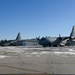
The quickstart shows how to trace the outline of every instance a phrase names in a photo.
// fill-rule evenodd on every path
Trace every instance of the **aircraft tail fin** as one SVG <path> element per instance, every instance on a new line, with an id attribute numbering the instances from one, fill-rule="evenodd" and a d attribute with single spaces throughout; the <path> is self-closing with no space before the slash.
<path id="1" fill-rule="evenodd" d="M 75 26 L 73 26 L 70 36 L 71 38 L 75 38 Z"/>
<path id="2" fill-rule="evenodd" d="M 20 41 L 21 39 L 21 34 L 19 32 L 16 38 L 17 41 Z"/>

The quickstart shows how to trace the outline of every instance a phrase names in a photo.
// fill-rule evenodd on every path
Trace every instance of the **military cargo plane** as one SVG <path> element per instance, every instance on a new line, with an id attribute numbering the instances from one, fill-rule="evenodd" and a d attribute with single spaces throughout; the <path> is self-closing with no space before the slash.
<path id="1" fill-rule="evenodd" d="M 75 44 L 75 26 L 73 26 L 72 31 L 69 37 L 61 37 L 59 33 L 59 37 L 49 37 L 37 38 L 39 44 L 43 46 L 43 47 L 50 46 L 48 47 L 54 46 L 52 47 L 63 46 L 72 46 L 70 45 L 74 46 Z"/>

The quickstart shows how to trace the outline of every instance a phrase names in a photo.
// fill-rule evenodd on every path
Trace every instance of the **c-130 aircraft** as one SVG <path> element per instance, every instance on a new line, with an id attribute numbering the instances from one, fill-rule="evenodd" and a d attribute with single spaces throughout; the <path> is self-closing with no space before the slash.
<path id="1" fill-rule="evenodd" d="M 73 26 L 71 33 L 69 37 L 61 37 L 59 33 L 59 37 L 49 37 L 37 38 L 39 44 L 43 46 L 44 47 L 48 46 L 51 47 L 64 46 L 74 46 L 75 44 L 75 26 Z"/>

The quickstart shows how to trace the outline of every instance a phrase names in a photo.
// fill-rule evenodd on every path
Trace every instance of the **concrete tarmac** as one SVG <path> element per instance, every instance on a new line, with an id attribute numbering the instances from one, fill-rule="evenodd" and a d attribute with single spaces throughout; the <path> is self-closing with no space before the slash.
<path id="1" fill-rule="evenodd" d="M 75 47 L 49 47 L 45 48 L 39 47 L 40 48 L 36 47 L 38 48 L 30 47 L 0 47 L 0 74 L 75 74 Z"/>

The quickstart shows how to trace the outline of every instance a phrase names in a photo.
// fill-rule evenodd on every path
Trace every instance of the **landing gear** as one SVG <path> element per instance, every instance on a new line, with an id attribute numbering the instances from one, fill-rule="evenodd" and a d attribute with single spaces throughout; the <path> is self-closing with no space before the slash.
<path id="1" fill-rule="evenodd" d="M 49 43 L 49 47 L 51 47 L 51 43 Z"/>
<path id="2" fill-rule="evenodd" d="M 46 47 L 44 44 L 43 47 Z"/>
<path id="3" fill-rule="evenodd" d="M 57 45 L 53 45 L 53 47 L 57 47 Z"/>
<path id="4" fill-rule="evenodd" d="M 48 46 L 51 47 L 51 45 Z"/>

